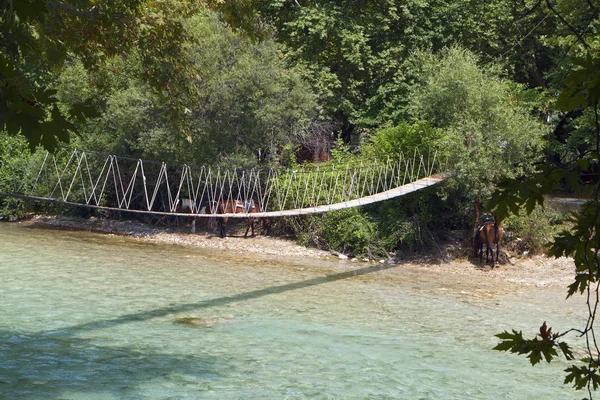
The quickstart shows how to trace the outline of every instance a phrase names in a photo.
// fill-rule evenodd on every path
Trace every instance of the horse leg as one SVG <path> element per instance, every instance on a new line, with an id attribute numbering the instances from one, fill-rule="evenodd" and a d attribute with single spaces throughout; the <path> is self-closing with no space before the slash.
<path id="1" fill-rule="evenodd" d="M 491 250 L 490 252 L 491 254 L 491 269 L 494 269 L 495 264 L 495 260 L 494 255 L 493 246 L 489 246 Z"/>
<path id="2" fill-rule="evenodd" d="M 249 218 L 248 220 L 248 224 L 247 229 L 245 233 L 244 237 L 247 237 L 247 235 L 251 228 L 251 236 L 253 237 L 255 236 L 254 229 L 254 218 Z"/>
<path id="3" fill-rule="evenodd" d="M 480 263 L 483 263 L 483 247 L 485 243 L 486 245 L 486 252 L 487 250 L 487 232 L 483 229 L 486 227 L 482 227 L 478 229 L 478 244 L 480 260 Z M 486 253 L 486 264 L 487 262 L 487 251 Z"/>
<path id="4" fill-rule="evenodd" d="M 480 263 L 483 263 L 483 244 L 482 240 L 479 244 L 479 251 Z"/>
<path id="5" fill-rule="evenodd" d="M 227 219 L 225 218 L 220 218 L 220 237 L 223 238 L 226 236 L 226 229 Z"/>
<path id="6" fill-rule="evenodd" d="M 481 252 L 482 243 L 479 237 L 479 232 L 477 232 L 477 233 L 474 239 L 473 238 L 474 257 L 478 257 L 479 255 L 480 250 Z"/>
<path id="7" fill-rule="evenodd" d="M 498 261 L 499 259 L 499 254 L 500 244 L 498 241 L 497 245 L 496 258 Z"/>
<path id="8" fill-rule="evenodd" d="M 247 235 L 250 229 L 251 225 L 250 219 L 249 218 L 247 228 L 245 233 L 244 236 L 245 237 L 247 237 Z"/>

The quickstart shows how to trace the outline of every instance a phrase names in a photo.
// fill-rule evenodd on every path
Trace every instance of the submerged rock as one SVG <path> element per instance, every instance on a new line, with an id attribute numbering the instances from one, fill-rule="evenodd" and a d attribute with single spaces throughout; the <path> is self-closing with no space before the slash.
<path id="1" fill-rule="evenodd" d="M 225 321 L 229 320 L 232 318 L 216 317 L 203 318 L 197 317 L 186 317 L 182 318 L 179 318 L 174 321 L 174 323 L 186 324 L 198 327 L 209 328 L 222 323 Z"/>

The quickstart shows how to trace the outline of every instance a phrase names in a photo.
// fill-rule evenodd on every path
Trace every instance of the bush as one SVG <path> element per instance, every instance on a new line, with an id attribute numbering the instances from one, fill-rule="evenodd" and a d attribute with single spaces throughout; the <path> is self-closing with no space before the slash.
<path id="1" fill-rule="evenodd" d="M 12 222 L 23 218 L 27 210 L 25 204 L 25 200 L 14 198 L 7 197 L 3 198 L 0 198 L 0 220 L 7 220 Z"/>
<path id="2" fill-rule="evenodd" d="M 552 241 L 555 235 L 560 231 L 564 229 L 564 223 L 562 215 L 550 207 L 546 207 L 536 206 L 529 216 L 523 208 L 518 214 L 512 214 L 503 221 L 503 225 L 505 232 L 505 236 L 504 241 L 508 247 L 519 252 L 528 251 L 532 253 L 539 253 L 543 251 L 546 244 Z"/>
<path id="3" fill-rule="evenodd" d="M 406 157 L 412 158 L 416 149 L 425 157 L 433 156 L 437 149 L 437 143 L 442 132 L 430 126 L 427 122 L 417 122 L 410 124 L 406 122 L 402 122 L 393 127 L 383 128 L 378 130 L 366 140 L 362 147 L 364 157 L 368 159 L 399 159 L 402 153 Z"/>
<path id="4" fill-rule="evenodd" d="M 331 249 L 338 250 L 343 253 L 349 254 L 357 257 L 366 255 L 371 256 L 372 252 L 377 245 L 378 240 L 377 235 L 377 224 L 369 220 L 356 208 L 327 213 L 322 220 L 322 236 L 328 244 Z"/>
<path id="5" fill-rule="evenodd" d="M 352 208 L 343 210 L 330 212 L 320 215 L 311 215 L 286 219 L 284 223 L 288 232 L 293 232 L 299 244 L 306 246 L 312 246 L 349 255 L 355 257 L 367 256 L 371 258 L 385 254 L 381 246 L 381 242 L 378 236 L 377 223 L 371 220 L 357 208 Z M 277 224 L 280 229 L 282 224 Z"/>

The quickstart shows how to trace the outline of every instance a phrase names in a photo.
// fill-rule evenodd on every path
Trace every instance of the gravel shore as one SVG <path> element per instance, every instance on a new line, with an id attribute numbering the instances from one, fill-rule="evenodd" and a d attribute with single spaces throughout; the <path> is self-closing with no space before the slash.
<path id="1" fill-rule="evenodd" d="M 334 270 L 345 270 L 353 264 L 375 264 L 386 265 L 395 264 L 403 269 L 409 269 L 418 274 L 442 274 L 448 279 L 471 286 L 482 285 L 486 286 L 501 282 L 511 285 L 547 287 L 565 287 L 572 282 L 574 275 L 574 265 L 572 260 L 564 257 L 557 259 L 541 256 L 513 257 L 493 270 L 487 265 L 480 265 L 479 260 L 461 256 L 453 256 L 449 253 L 442 259 L 433 258 L 402 261 L 382 260 L 372 260 L 367 262 L 358 260 L 339 260 L 337 256 L 325 251 L 297 245 L 293 240 L 263 236 L 243 238 L 244 228 L 240 233 L 232 229 L 229 237 L 221 239 L 216 232 L 204 230 L 198 233 L 190 233 L 188 226 L 177 229 L 161 229 L 137 222 L 112 220 L 93 218 L 87 219 L 58 216 L 35 216 L 22 223 L 37 227 L 89 231 L 113 235 L 126 235 L 140 240 L 159 243 L 193 246 L 231 253 L 260 260 L 278 260 L 309 264 L 316 259 L 332 261 L 327 265 Z M 393 274 L 394 268 L 386 268 L 385 275 Z"/>

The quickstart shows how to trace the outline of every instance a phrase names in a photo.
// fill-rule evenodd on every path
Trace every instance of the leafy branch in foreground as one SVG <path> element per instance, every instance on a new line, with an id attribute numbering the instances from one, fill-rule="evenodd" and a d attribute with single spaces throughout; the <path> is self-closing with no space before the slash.
<path id="1" fill-rule="evenodd" d="M 514 330 L 510 333 L 506 331 L 495 336 L 504 340 L 493 349 L 503 351 L 508 351 L 519 354 L 527 354 L 532 365 L 539 363 L 543 358 L 549 363 L 554 357 L 558 357 L 557 349 L 560 350 L 567 360 L 574 359 L 573 353 L 567 343 L 558 341 L 559 338 L 565 334 L 553 333 L 547 326 L 545 321 L 540 328 L 540 333 L 533 339 L 524 339 L 521 331 L 518 332 Z"/>
<path id="2" fill-rule="evenodd" d="M 566 369 L 565 384 L 572 384 L 575 389 L 587 389 L 590 399 L 593 391 L 600 387 L 600 350 L 595 333 L 595 321 L 600 299 L 599 295 L 600 285 L 600 181 L 598 174 L 600 167 L 600 127 L 598 106 L 600 99 L 600 53 L 588 51 L 586 57 L 573 59 L 574 64 L 578 67 L 565 80 L 565 88 L 558 99 L 557 106 L 566 111 L 578 110 L 589 111 L 593 120 L 589 133 L 589 146 L 576 160 L 560 165 L 545 165 L 540 172 L 532 177 L 506 182 L 503 188 L 495 193 L 492 202 L 500 219 L 524 205 L 527 211 L 531 212 L 536 204 L 543 204 L 544 196 L 563 185 L 578 193 L 586 192 L 592 194 L 579 211 L 571 214 L 569 220 L 572 224 L 572 230 L 561 232 L 550 245 L 548 254 L 555 257 L 573 257 L 575 268 L 574 280 L 569 287 L 567 298 L 577 293 L 586 294 L 588 317 L 584 329 L 572 329 L 560 334 L 552 334 L 545 324 L 540 329 L 540 334 L 532 339 L 525 339 L 520 331 L 504 332 L 496 336 L 503 340 L 495 349 L 520 354 L 526 354 L 533 366 L 543 358 L 548 362 L 558 355 L 558 348 L 567 360 L 574 360 L 573 355 L 568 345 L 557 340 L 570 332 L 577 332 L 586 340 L 586 357 L 579 360 L 582 365 L 573 365 Z M 591 172 L 592 178 L 584 181 L 582 171 Z"/>

